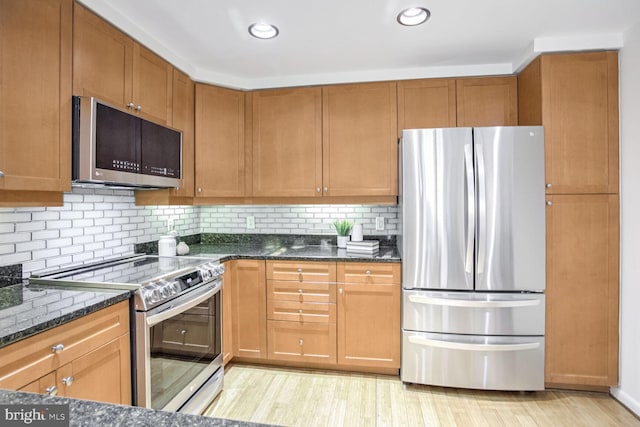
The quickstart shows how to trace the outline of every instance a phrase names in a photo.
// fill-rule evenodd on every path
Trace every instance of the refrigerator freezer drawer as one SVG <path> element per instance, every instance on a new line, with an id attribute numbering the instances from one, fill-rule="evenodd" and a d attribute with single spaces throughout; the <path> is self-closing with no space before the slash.
<path id="1" fill-rule="evenodd" d="M 403 290 L 403 311 L 402 328 L 406 330 L 443 333 L 484 335 L 544 335 L 545 327 L 545 294 L 526 294 L 480 293 L 413 291 Z"/>
<path id="2" fill-rule="evenodd" d="M 544 389 L 544 337 L 496 337 L 422 333 L 407 331 L 403 331 L 403 340 L 401 378 L 403 382 L 440 386 L 494 390 L 517 390 L 528 391 Z"/>

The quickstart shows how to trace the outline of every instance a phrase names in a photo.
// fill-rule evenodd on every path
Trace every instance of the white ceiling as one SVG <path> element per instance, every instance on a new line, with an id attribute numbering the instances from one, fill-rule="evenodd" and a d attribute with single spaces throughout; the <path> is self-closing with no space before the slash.
<path id="1" fill-rule="evenodd" d="M 79 0 L 90 8 L 189 74 L 194 80 L 245 89 L 333 83 L 430 77 L 509 74 L 519 69 L 540 52 L 603 49 L 617 49 L 623 46 L 623 32 L 640 21 L 640 0 L 278 0 Z M 433 14 L 426 24 L 416 27 L 401 26 L 396 21 L 397 12 L 412 6 L 425 6 Z M 261 21 L 276 24 L 281 36 L 271 40 L 256 40 L 247 33 L 248 25 Z"/>

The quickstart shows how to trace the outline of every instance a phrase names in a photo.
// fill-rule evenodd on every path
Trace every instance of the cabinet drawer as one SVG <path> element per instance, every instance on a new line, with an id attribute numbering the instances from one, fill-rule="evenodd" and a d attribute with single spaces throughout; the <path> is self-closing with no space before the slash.
<path id="1" fill-rule="evenodd" d="M 387 283 L 400 284 L 400 263 L 338 263 L 337 268 L 337 274 L 338 282 L 343 283 L 369 283 L 367 284 Z"/>
<path id="2" fill-rule="evenodd" d="M 129 305 L 127 300 L 63 325 L 25 339 L 0 349 L 0 359 L 3 363 L 0 367 L 0 388 L 16 390 L 36 380 L 79 357 L 124 334 L 129 331 Z M 64 347 L 57 354 L 52 348 L 60 344 Z"/>
<path id="3" fill-rule="evenodd" d="M 302 361 L 320 363 L 336 363 L 336 329 L 335 324 L 303 324 L 296 322 L 268 321 L 267 325 L 268 333 L 268 359 L 275 360 Z"/>
<path id="4" fill-rule="evenodd" d="M 267 261 L 266 265 L 267 271 L 266 275 L 267 279 L 274 280 L 292 281 L 301 282 L 335 282 L 336 278 L 336 264 L 333 262 L 317 262 Z"/>
<path id="5" fill-rule="evenodd" d="M 267 305 L 267 315 L 268 319 L 286 321 L 308 323 L 335 323 L 336 319 L 336 305 L 328 303 L 316 303 L 293 301 L 285 301 L 269 299 Z"/>
<path id="6" fill-rule="evenodd" d="M 302 302 L 312 302 L 335 303 L 336 299 L 336 288 L 334 283 L 312 283 L 274 280 L 267 281 L 267 288 L 268 298 L 276 300 L 282 300 Z"/>

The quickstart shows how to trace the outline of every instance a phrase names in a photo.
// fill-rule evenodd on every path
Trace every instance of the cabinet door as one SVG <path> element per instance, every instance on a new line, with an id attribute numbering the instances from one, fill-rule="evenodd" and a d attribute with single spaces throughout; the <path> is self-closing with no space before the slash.
<path id="1" fill-rule="evenodd" d="M 323 194 L 329 196 L 397 196 L 397 116 L 396 83 L 378 83 L 328 86 L 323 88 Z"/>
<path id="2" fill-rule="evenodd" d="M 222 322 L 223 328 L 222 332 L 223 342 L 222 348 L 223 350 L 223 364 L 225 365 L 233 358 L 233 275 L 233 262 L 224 263 L 225 269 L 223 279 L 222 302 L 222 314 L 223 318 Z"/>
<path id="3" fill-rule="evenodd" d="M 196 197 L 236 197 L 245 195 L 245 150 L 244 93 L 239 91 L 200 84 L 196 84 L 195 140 L 195 163 Z"/>
<path id="4" fill-rule="evenodd" d="M 423 79 L 423 80 L 398 81 L 398 130 L 400 135 L 403 129 L 456 127 L 456 83 L 454 79 Z"/>
<path id="5" fill-rule="evenodd" d="M 279 196 L 321 196 L 322 176 L 322 93 L 320 87 L 295 89 L 259 91 L 252 93 L 253 123 L 252 159 L 253 163 L 253 195 L 262 197 Z"/>
<path id="6" fill-rule="evenodd" d="M 118 106 L 125 106 L 132 102 L 132 76 L 133 40 L 129 37 L 78 3 L 74 4 L 73 34 L 73 94 L 83 96 L 94 96 L 103 100 L 111 102 Z"/>
<path id="7" fill-rule="evenodd" d="M 617 195 L 558 195 L 546 197 L 553 204 L 547 207 L 547 297 L 545 382 L 549 385 L 592 386 L 611 386 L 617 384 L 618 342 L 618 291 L 619 208 Z"/>
<path id="8" fill-rule="evenodd" d="M 338 348 L 338 364 L 358 366 L 386 368 L 400 368 L 400 302 L 401 286 L 399 282 L 400 272 L 399 264 L 388 264 L 395 270 L 394 279 L 385 282 L 363 272 L 365 276 L 371 279 L 356 283 L 345 283 L 344 263 L 338 263 L 338 270 L 337 326 Z M 370 271 L 378 264 L 372 264 L 366 271 Z M 366 268 L 367 264 L 358 264 Z"/>
<path id="9" fill-rule="evenodd" d="M 172 127 L 182 131 L 182 176 L 180 188 L 171 190 L 171 195 L 181 197 L 193 197 L 194 193 L 194 129 L 195 87 L 193 81 L 185 74 L 174 68 L 173 73 L 173 97 L 172 120 Z"/>
<path id="10" fill-rule="evenodd" d="M 255 358 L 267 359 L 266 308 L 265 261 L 253 260 L 235 260 L 233 269 L 232 288 L 233 338 L 234 357 Z"/>
<path id="11" fill-rule="evenodd" d="M 72 0 L 26 0 L 22 1 L 1 1 L 0 9 L 0 190 L 69 191 L 71 183 L 70 144 L 71 126 Z"/>
<path id="12" fill-rule="evenodd" d="M 130 338 L 128 333 L 112 341 L 60 368 L 57 373 L 58 385 L 61 396 L 89 400 L 127 405 L 131 405 Z"/>
<path id="13" fill-rule="evenodd" d="M 457 127 L 483 126 L 516 126 L 518 117 L 517 112 L 517 77 L 494 77 L 492 78 L 479 78 L 457 79 L 456 84 L 457 106 Z"/>
<path id="14" fill-rule="evenodd" d="M 132 100 L 135 110 L 140 114 L 148 118 L 168 125 L 172 125 L 172 103 L 173 67 L 159 56 L 137 43 L 133 44 L 132 76 Z"/>
<path id="15" fill-rule="evenodd" d="M 57 385 L 56 372 L 52 372 L 26 385 L 19 388 L 18 391 L 28 392 L 32 393 L 45 394 L 54 396 L 59 394 L 59 390 Z"/>
<path id="16" fill-rule="evenodd" d="M 545 128 L 545 153 L 547 183 L 552 184 L 547 193 L 616 193 L 618 189 L 618 60 L 616 52 L 599 52 L 595 53 L 563 55 L 550 55 L 541 57 L 542 103 L 542 123 Z"/>

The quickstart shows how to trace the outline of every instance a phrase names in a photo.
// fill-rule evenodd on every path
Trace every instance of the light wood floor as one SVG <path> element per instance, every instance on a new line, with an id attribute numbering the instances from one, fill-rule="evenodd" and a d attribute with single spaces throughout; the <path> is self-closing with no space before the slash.
<path id="1" fill-rule="evenodd" d="M 226 368 L 224 390 L 207 411 L 206 415 L 222 418 L 290 426 L 515 426 L 640 426 L 640 420 L 607 394 L 558 391 L 554 390 L 534 393 L 486 392 L 402 384 L 398 377 L 266 367 L 235 364 Z"/>

